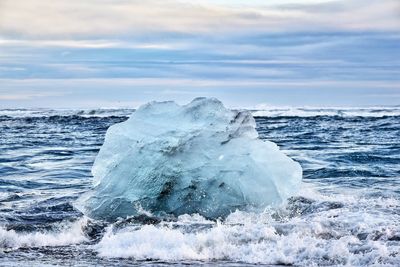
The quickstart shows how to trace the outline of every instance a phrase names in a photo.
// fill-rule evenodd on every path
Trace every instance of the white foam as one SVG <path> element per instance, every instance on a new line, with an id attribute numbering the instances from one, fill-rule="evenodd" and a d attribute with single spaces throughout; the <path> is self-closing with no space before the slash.
<path id="1" fill-rule="evenodd" d="M 352 117 L 373 117 L 396 116 L 400 116 L 400 108 L 396 107 L 375 107 L 371 108 L 276 108 L 257 110 L 252 110 L 252 115 L 256 117 L 304 117 L 327 116 Z"/>
<path id="2" fill-rule="evenodd" d="M 400 116 L 400 107 L 389 107 L 385 106 L 383 107 L 326 107 L 322 108 L 310 107 L 265 107 L 253 109 L 249 109 L 255 117 L 278 117 L 282 116 L 289 117 L 303 117 L 326 116 L 331 116 L 352 117 L 356 116 L 365 117 Z M 84 117 L 97 117 L 120 116 L 129 116 L 135 109 L 114 109 L 110 108 L 104 109 L 100 108 L 98 109 L 0 109 L 0 116 L 8 116 L 13 118 L 34 117 L 63 116 L 70 116 L 74 115 Z"/>
<path id="3" fill-rule="evenodd" d="M 84 234 L 82 230 L 82 226 L 86 224 L 87 219 L 82 219 L 71 224 L 60 225 L 59 231 L 41 232 L 19 233 L 13 230 L 7 230 L 3 228 L 0 228 L 0 250 L 4 250 L 15 249 L 26 247 L 33 247 L 56 246 L 62 246 L 76 244 L 88 241 Z"/>
<path id="4" fill-rule="evenodd" d="M 42 109 L 0 109 L 0 116 L 6 116 L 14 118 L 35 117 L 65 116 L 95 117 L 121 116 L 129 116 L 135 109 L 122 109 L 116 108 L 114 109 L 110 108 L 102 109 L 104 108 L 94 109 L 48 109 L 44 108 Z"/>
<path id="5" fill-rule="evenodd" d="M 357 212 L 346 207 L 315 212 L 290 219 L 276 220 L 269 211 L 261 214 L 242 212 L 235 212 L 228 217 L 225 222 L 215 222 L 209 221 L 199 216 L 182 215 L 177 223 L 165 223 L 158 225 L 147 225 L 140 227 L 127 227 L 123 229 L 116 230 L 110 227 L 100 242 L 93 247 L 101 257 L 112 258 L 116 257 L 131 258 L 138 260 L 159 260 L 171 262 L 180 261 L 228 261 L 265 264 L 288 264 L 305 266 L 332 265 L 364 266 L 377 265 L 398 266 L 400 262 L 400 242 L 387 242 L 400 231 L 399 215 L 384 216 L 380 217 L 374 214 L 374 210 Z M 205 225 L 197 230 L 189 231 L 191 225 Z M 394 203 L 387 201 L 388 207 Z M 358 237 L 365 234 L 365 239 Z M 304 193 L 310 192 L 309 187 Z M 376 200 L 371 200 L 367 206 Z"/>

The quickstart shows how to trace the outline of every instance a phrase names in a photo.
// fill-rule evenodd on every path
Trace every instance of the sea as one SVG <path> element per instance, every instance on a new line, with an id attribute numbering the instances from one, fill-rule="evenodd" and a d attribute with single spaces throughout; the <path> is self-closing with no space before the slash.
<path id="1" fill-rule="evenodd" d="M 368 108 L 280 108 L 264 110 L 251 110 L 257 121 L 257 130 L 261 139 L 276 142 L 282 151 L 301 164 L 303 171 L 303 182 L 296 194 L 277 207 L 266 207 L 261 213 L 235 211 L 226 218 L 212 221 L 195 214 L 188 214 L 163 220 L 144 210 L 140 216 L 125 218 L 113 223 L 92 220 L 86 217 L 74 207 L 79 196 L 92 188 L 91 168 L 109 126 L 127 119 L 134 110 L 126 109 L 73 110 L 27 109 L 0 109 L 0 266 L 185 266 L 189 265 L 216 266 L 400 266 L 400 107 L 375 107 Z"/>

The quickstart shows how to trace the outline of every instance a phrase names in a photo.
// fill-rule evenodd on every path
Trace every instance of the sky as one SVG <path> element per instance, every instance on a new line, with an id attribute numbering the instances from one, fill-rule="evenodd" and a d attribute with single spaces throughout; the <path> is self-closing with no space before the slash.
<path id="1" fill-rule="evenodd" d="M 149 101 L 175 100 L 179 103 L 185 103 L 198 96 L 217 97 L 229 107 L 248 108 L 286 106 L 311 106 L 322 107 L 345 106 L 385 106 L 400 105 L 400 1 L 392 0 L 204 0 L 0 0 L 0 108 L 67 108 L 136 107 Z"/>

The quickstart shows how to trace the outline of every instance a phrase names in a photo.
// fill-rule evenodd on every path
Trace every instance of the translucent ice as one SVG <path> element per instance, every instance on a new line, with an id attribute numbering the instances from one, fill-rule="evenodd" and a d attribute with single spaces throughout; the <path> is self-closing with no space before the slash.
<path id="1" fill-rule="evenodd" d="M 141 106 L 127 121 L 111 126 L 106 133 L 105 141 L 93 165 L 94 189 L 79 200 L 80 206 L 84 213 L 93 218 L 111 220 L 121 217 L 136 215 L 143 209 L 156 214 L 172 214 L 176 215 L 198 213 L 208 218 L 223 217 L 238 209 L 262 209 L 269 205 L 278 204 L 295 192 L 301 182 L 302 172 L 300 165 L 281 152 L 275 143 L 259 140 L 254 118 L 248 111 L 233 111 L 226 109 L 219 100 L 211 98 L 196 98 L 189 104 L 181 106 L 173 102 L 154 102 Z"/>

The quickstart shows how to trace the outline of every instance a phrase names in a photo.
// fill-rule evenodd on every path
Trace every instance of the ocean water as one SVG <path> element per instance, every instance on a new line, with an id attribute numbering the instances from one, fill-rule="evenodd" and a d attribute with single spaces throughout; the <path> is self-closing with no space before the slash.
<path id="1" fill-rule="evenodd" d="M 282 150 L 301 164 L 304 172 L 303 183 L 297 194 L 277 208 L 267 208 L 261 213 L 234 212 L 224 220 L 210 221 L 198 215 L 186 215 L 163 221 L 146 211 L 140 216 L 109 224 L 88 219 L 74 208 L 74 201 L 83 193 L 91 188 L 91 167 L 109 126 L 127 119 L 132 110 L 0 110 L 0 266 L 90 266 L 181 265 L 196 264 L 208 266 L 250 266 L 254 264 L 309 266 L 317 265 L 380 266 L 400 266 L 400 108 L 326 109 L 299 109 L 277 109 L 254 111 L 260 137 L 277 143 Z"/>

